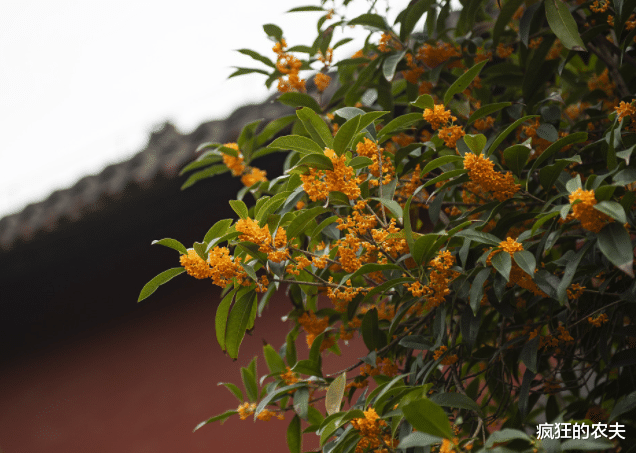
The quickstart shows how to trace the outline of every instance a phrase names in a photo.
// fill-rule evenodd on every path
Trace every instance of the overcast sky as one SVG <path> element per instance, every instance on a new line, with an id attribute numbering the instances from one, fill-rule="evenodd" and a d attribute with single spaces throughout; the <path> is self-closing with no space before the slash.
<path id="1" fill-rule="evenodd" d="M 253 0 L 218 1 L 184 0 L 177 3 L 158 0 L 110 0 L 106 2 L 79 0 L 3 0 L 0 19 L 0 217 L 20 210 L 29 203 L 43 200 L 54 190 L 68 187 L 85 175 L 98 172 L 106 165 L 127 159 L 143 148 L 151 131 L 167 120 L 173 122 L 181 132 L 189 132 L 202 122 L 227 116 L 237 107 L 251 100 L 263 100 L 267 95 L 263 75 L 250 75 L 227 80 L 233 66 L 260 66 L 248 57 L 234 51 L 240 48 L 251 48 L 273 58 L 272 45 L 262 30 L 262 23 L 275 23 L 282 27 L 289 45 L 310 44 L 315 37 L 315 23 L 320 13 L 284 13 L 291 8 L 319 2 L 310 0 L 279 0 L 272 2 Z M 340 49 L 340 58 L 359 49 L 361 40 Z M 392 0 L 393 7 L 407 2 Z"/>

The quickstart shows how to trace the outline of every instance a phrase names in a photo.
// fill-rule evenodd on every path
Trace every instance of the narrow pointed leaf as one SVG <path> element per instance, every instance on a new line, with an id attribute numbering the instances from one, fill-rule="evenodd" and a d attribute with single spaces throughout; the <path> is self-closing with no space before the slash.
<path id="1" fill-rule="evenodd" d="M 346 373 L 342 373 L 331 383 L 327 389 L 325 400 L 326 411 L 329 416 L 339 411 L 342 400 L 344 394 L 346 382 Z"/>
<path id="2" fill-rule="evenodd" d="M 177 267 L 165 271 L 161 273 L 155 277 L 144 286 L 141 291 L 139 296 L 138 301 L 139 302 L 150 296 L 153 292 L 154 293 L 159 286 L 167 282 L 176 276 L 186 271 L 184 267 Z"/>
<path id="3" fill-rule="evenodd" d="M 469 69 L 463 74 L 449 87 L 444 95 L 444 105 L 448 105 L 449 101 L 453 98 L 454 95 L 462 92 L 466 89 L 479 73 L 488 61 L 489 60 L 485 60 L 478 63 Z"/>
<path id="4" fill-rule="evenodd" d="M 568 5 L 560 0 L 546 0 L 545 5 L 546 15 L 550 28 L 566 48 L 570 50 L 583 51 L 587 50 L 580 36 L 576 22 L 569 10 Z"/>

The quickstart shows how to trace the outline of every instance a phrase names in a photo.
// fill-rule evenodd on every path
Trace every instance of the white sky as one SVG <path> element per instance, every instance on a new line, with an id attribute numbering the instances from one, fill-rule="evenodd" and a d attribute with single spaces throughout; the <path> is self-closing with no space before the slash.
<path id="1" fill-rule="evenodd" d="M 262 101 L 267 95 L 263 75 L 249 75 L 227 80 L 233 66 L 262 67 L 260 63 L 234 51 L 240 48 L 254 49 L 273 59 L 272 44 L 261 29 L 264 23 L 275 23 L 283 28 L 288 45 L 311 44 L 315 36 L 315 23 L 320 13 L 283 13 L 293 7 L 320 3 L 316 0 L 279 0 L 272 2 L 253 0 L 182 0 L 178 3 L 161 0 L 110 0 L 106 2 L 79 0 L 1 0 L 0 25 L 0 217 L 20 210 L 29 203 L 41 201 L 54 190 L 69 187 L 84 175 L 99 172 L 105 165 L 127 159 L 143 148 L 152 129 L 169 119 L 183 132 L 189 132 L 204 121 L 224 118 L 239 106 L 250 101 Z M 342 47 L 336 57 L 342 58 L 358 49 L 362 41 Z M 391 0 L 394 8 L 406 4 L 406 0 Z"/>

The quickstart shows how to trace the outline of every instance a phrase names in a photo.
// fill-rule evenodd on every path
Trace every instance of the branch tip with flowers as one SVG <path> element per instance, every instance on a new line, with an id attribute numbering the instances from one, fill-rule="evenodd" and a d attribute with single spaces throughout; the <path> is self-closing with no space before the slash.
<path id="1" fill-rule="evenodd" d="M 181 272 L 223 288 L 216 321 L 218 345 L 236 359 L 242 339 L 275 292 L 286 289 L 291 303 L 287 319 L 291 330 L 279 351 L 266 344 L 262 351 L 269 373 L 259 380 L 255 359 L 241 371 L 246 392 L 226 383 L 241 405 L 207 420 L 197 427 L 238 414 L 240 419 L 288 419 L 287 439 L 291 452 L 300 452 L 304 434 L 317 433 L 320 449 L 336 453 L 388 453 L 429 447 L 438 452 L 488 451 L 494 448 L 536 453 L 549 450 L 536 426 L 542 420 L 564 426 L 616 423 L 615 435 L 594 439 L 594 450 L 620 451 L 636 433 L 634 410 L 636 287 L 634 276 L 636 172 L 632 155 L 636 145 L 636 74 L 630 66 L 636 59 L 636 15 L 620 2 L 546 1 L 542 3 L 503 1 L 500 10 L 469 4 L 450 28 L 450 2 L 411 2 L 390 21 L 375 3 L 367 13 L 348 19 L 347 3 L 297 8 L 291 11 L 319 11 L 318 36 L 308 45 L 288 47 L 280 27 L 267 23 L 265 32 L 274 42 L 275 60 L 244 49 L 240 52 L 268 66 L 240 71 L 267 74 L 267 86 L 278 80 L 279 101 L 296 108 L 295 115 L 246 126 L 235 143 L 202 145 L 184 187 L 225 172 L 242 179 L 241 198 L 230 202 L 239 219 L 221 219 L 190 250 L 173 238 L 155 242 L 179 251 L 181 266 L 162 273 L 143 288 L 140 301 Z M 322 362 L 347 347 L 350 341 L 362 341 L 369 353 L 337 374 L 323 375 Z M 273 152 L 287 153 L 282 175 L 270 180 L 254 162 Z M 351 56 L 343 54 L 351 27 L 368 33 L 363 48 Z M 589 448 L 559 432 L 560 449 Z M 309 359 L 296 358 L 296 341 L 304 333 Z M 424 32 L 414 31 L 423 16 Z M 599 408 L 590 421 L 589 407 Z M 358 367 L 359 375 L 345 377 Z"/>

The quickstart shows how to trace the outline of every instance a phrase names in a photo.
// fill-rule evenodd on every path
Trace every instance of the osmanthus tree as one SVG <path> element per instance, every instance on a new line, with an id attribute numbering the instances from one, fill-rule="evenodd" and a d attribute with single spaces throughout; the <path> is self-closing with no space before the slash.
<path id="1" fill-rule="evenodd" d="M 181 272 L 224 288 L 216 316 L 216 335 L 221 348 L 236 359 L 242 339 L 275 291 L 286 291 L 290 304 L 287 343 L 262 348 L 269 375 L 257 376 L 256 359 L 240 371 L 245 393 L 235 384 L 224 384 L 239 400 L 239 405 L 196 426 L 229 418 L 288 419 L 287 440 L 291 452 L 301 452 L 303 435 L 318 436 L 324 452 L 408 452 L 486 450 L 502 451 L 633 450 L 636 437 L 636 290 L 634 275 L 636 159 L 636 26 L 635 1 L 464 0 L 458 12 L 446 0 L 414 0 L 389 23 L 386 9 L 370 2 L 367 14 L 347 17 L 347 1 L 292 9 L 319 12 L 316 39 L 289 47 L 280 28 L 270 23 L 263 28 L 275 44 L 271 55 L 239 51 L 262 64 L 262 68 L 239 68 L 233 75 L 261 73 L 280 90 L 279 102 L 296 107 L 296 114 L 246 126 L 235 143 L 201 145 L 199 158 L 183 170 L 192 173 L 185 186 L 228 170 L 246 186 L 230 204 L 239 218 L 216 222 L 201 240 L 188 249 L 173 238 L 156 242 L 179 251 L 181 266 L 165 271 L 143 287 L 139 301 Z M 361 361 L 334 375 L 323 375 L 322 363 L 359 335 L 369 351 Z M 333 53 L 348 39 L 335 39 L 351 26 L 369 34 L 363 48 L 350 57 L 334 62 Z M 252 162 L 274 152 L 287 153 L 283 175 L 270 180 Z M 308 93 L 303 74 L 312 69 L 315 91 Z M 297 348 L 309 348 L 308 359 L 297 360 Z"/>

